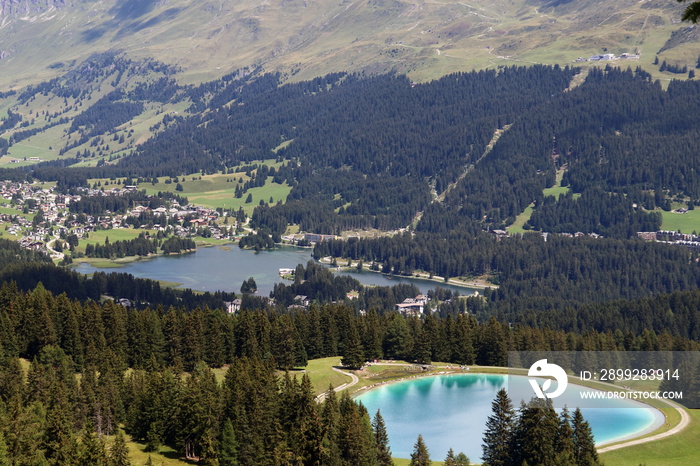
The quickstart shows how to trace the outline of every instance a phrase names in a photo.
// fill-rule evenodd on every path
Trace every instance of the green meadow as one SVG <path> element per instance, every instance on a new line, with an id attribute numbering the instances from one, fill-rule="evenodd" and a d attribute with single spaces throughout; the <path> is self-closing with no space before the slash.
<path id="1" fill-rule="evenodd" d="M 89 232 L 89 237 L 81 239 L 79 246 L 75 248 L 79 252 L 84 252 L 86 244 L 104 244 L 107 237 L 111 243 L 112 242 L 135 239 L 137 237 L 142 233 L 147 233 L 154 234 L 154 231 L 145 230 L 130 228 L 120 228 L 116 229 L 100 230 Z"/>
<path id="2" fill-rule="evenodd" d="M 687 410 L 691 418 L 690 425 L 678 434 L 656 441 L 624 448 L 602 454 L 601 459 L 607 466 L 622 466 L 643 464 L 647 466 L 682 466 L 697 464 L 698 452 L 698 439 L 700 439 L 700 410 Z"/>
<path id="3" fill-rule="evenodd" d="M 664 230 L 677 231 L 688 234 L 695 232 L 700 232 L 700 209 L 689 210 L 687 213 L 683 214 L 672 212 L 661 211 L 662 217 L 662 224 L 661 228 Z"/>
<path id="4" fill-rule="evenodd" d="M 528 231 L 523 228 L 524 224 L 530 219 L 532 214 L 534 210 L 534 204 L 530 204 L 522 213 L 517 216 L 513 224 L 508 227 L 508 232 L 513 234 L 518 233 L 524 233 Z"/>
<path id="5" fill-rule="evenodd" d="M 249 189 L 239 198 L 235 197 L 236 188 L 250 179 L 243 171 L 227 174 L 215 173 L 217 174 L 202 175 L 197 173 L 179 177 L 177 182 L 166 182 L 170 177 L 159 177 L 157 183 L 143 182 L 137 188 L 145 190 L 147 194 L 152 195 L 162 192 L 172 192 L 187 197 L 191 204 L 212 208 L 232 209 L 237 210 L 242 207 L 249 216 L 255 207 L 259 205 L 261 201 L 269 203 L 285 202 L 291 188 L 286 184 L 276 184 L 270 176 L 264 186 Z M 98 183 L 106 189 L 123 185 L 123 179 L 112 181 L 105 179 L 92 179 L 88 181 L 91 185 Z M 252 162 L 258 164 L 262 163 L 271 167 L 278 167 L 282 164 L 273 160 L 268 160 L 260 162 Z M 251 202 L 245 202 L 249 194 L 253 197 Z M 182 187 L 182 191 L 176 191 L 178 182 Z"/>

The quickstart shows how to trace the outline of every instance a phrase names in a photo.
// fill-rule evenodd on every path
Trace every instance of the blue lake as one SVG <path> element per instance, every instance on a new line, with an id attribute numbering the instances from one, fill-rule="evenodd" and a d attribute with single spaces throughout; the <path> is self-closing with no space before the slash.
<path id="1" fill-rule="evenodd" d="M 480 462 L 483 433 L 487 418 L 491 413 L 491 405 L 499 389 L 506 386 L 507 382 L 528 384 L 526 377 L 509 377 L 505 375 L 467 374 L 457 374 L 416 378 L 380 386 L 359 395 L 355 399 L 363 403 L 372 417 L 379 408 L 386 423 L 393 457 L 409 458 L 419 433 L 423 436 L 433 460 L 443 460 L 450 448 L 457 452 L 464 452 L 473 462 Z M 610 400 L 604 407 L 580 409 L 591 426 L 597 445 L 631 437 L 661 426 L 664 421 L 663 415 L 658 411 L 640 403 L 626 400 Z M 572 413 L 575 408 L 574 402 L 580 386 L 570 385 L 561 402 L 567 405 Z M 512 403 L 516 409 L 521 403 L 517 400 Z"/>
<path id="2" fill-rule="evenodd" d="M 241 250 L 236 244 L 223 247 L 210 247 L 198 248 L 196 252 L 180 255 L 154 257 L 128 263 L 118 268 L 99 268 L 87 263 L 80 263 L 75 270 L 81 273 L 89 274 L 97 271 L 129 273 L 137 277 L 181 283 L 181 287 L 202 291 L 218 291 L 239 292 L 242 282 L 250 277 L 254 278 L 258 286 L 258 295 L 268 296 L 275 283 L 284 282 L 279 276 L 279 268 L 294 268 L 298 264 L 305 264 L 312 259 L 311 250 L 307 248 L 287 247 L 257 252 L 250 250 Z M 342 271 L 338 273 L 351 275 L 365 285 L 391 286 L 401 283 L 413 283 L 424 293 L 439 286 L 466 295 L 472 294 L 475 289 L 465 287 L 449 286 L 433 281 L 402 277 L 394 277 L 368 271 L 358 272 L 353 270 L 349 272 Z"/>

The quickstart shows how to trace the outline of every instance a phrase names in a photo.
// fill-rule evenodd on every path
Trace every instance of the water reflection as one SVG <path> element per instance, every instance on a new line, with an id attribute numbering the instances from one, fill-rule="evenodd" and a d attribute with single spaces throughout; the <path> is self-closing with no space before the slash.
<path id="1" fill-rule="evenodd" d="M 129 273 L 137 277 L 180 283 L 182 287 L 200 291 L 218 291 L 239 292 L 242 282 L 250 277 L 254 278 L 258 287 L 258 296 L 268 296 L 276 283 L 292 283 L 279 278 L 279 268 L 295 268 L 299 263 L 304 265 L 312 259 L 310 248 L 285 247 L 257 252 L 250 250 L 242 250 L 235 245 L 230 246 L 197 248 L 196 253 L 170 256 L 163 256 L 127 263 L 117 268 L 100 268 L 87 263 L 82 263 L 76 268 L 77 272 L 88 274 L 97 271 Z M 443 285 L 437 282 L 406 277 L 389 277 L 378 273 L 370 272 L 342 271 L 336 273 L 349 275 L 366 285 L 391 286 L 401 283 L 415 284 L 423 294 L 439 286 L 454 291 L 459 290 L 461 295 L 471 294 L 476 290 L 469 288 Z"/>
<path id="2" fill-rule="evenodd" d="M 411 379 L 382 386 L 364 393 L 356 398 L 367 407 L 371 416 L 380 408 L 386 423 L 390 438 L 390 446 L 395 457 L 409 458 L 418 434 L 422 434 L 433 457 L 438 458 L 444 457 L 449 448 L 464 452 L 474 461 L 479 461 L 484 427 L 491 410 L 491 404 L 498 390 L 506 384 L 507 376 L 498 374 L 455 374 Z M 641 430 L 660 425 L 664 417 L 657 411 L 644 408 L 629 408 L 626 400 L 614 400 L 610 407 L 601 409 L 583 408 L 583 414 L 589 422 L 597 443 L 624 438 Z M 528 384 L 526 377 L 513 377 L 517 383 Z M 517 409 L 521 400 L 514 400 L 513 405 Z M 575 404 L 568 402 L 572 410 Z"/>

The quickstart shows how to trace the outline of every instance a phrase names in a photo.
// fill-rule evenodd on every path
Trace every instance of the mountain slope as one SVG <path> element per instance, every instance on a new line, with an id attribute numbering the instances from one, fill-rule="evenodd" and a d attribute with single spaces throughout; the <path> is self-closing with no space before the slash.
<path id="1" fill-rule="evenodd" d="M 1 0 L 0 5 L 0 89 L 14 88 L 54 76 L 58 68 L 73 66 L 95 52 L 124 51 L 132 58 L 152 58 L 181 68 L 183 81 L 198 82 L 215 78 L 235 69 L 251 66 L 286 72 L 297 81 L 340 70 L 382 72 L 391 71 L 406 72 L 417 80 L 431 79 L 450 72 L 518 63 L 570 63 L 574 58 L 605 52 L 642 52 L 641 62 L 649 64 L 674 32 L 687 29 L 687 25 L 679 24 L 680 8 L 672 2 L 661 0 L 583 1 L 497 0 L 464 2 L 425 0 L 277 0 L 260 3 L 254 1 L 126 0 Z M 697 36 L 691 35 L 663 53 L 671 60 L 693 63 L 697 57 Z"/>

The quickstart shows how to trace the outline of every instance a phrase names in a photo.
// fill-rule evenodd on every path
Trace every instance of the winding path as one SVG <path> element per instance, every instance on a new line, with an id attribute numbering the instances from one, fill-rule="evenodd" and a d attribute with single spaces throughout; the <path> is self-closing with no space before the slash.
<path id="1" fill-rule="evenodd" d="M 334 387 L 334 391 L 337 392 L 347 389 L 355 385 L 359 382 L 359 378 L 354 374 L 350 372 L 343 371 L 333 366 L 333 370 L 347 376 L 351 377 L 351 381 L 338 386 L 339 387 Z M 327 392 L 323 392 L 316 397 L 316 402 L 321 402 L 325 400 Z"/>
<path id="2" fill-rule="evenodd" d="M 680 432 L 689 425 L 691 420 L 689 415 L 686 410 L 679 405 L 669 400 L 661 400 L 676 410 L 680 414 L 681 420 L 677 425 L 667 431 L 647 437 L 635 439 L 612 445 L 603 447 L 597 449 L 598 453 L 603 453 L 616 450 L 627 447 L 655 441 L 674 435 Z M 337 372 L 350 377 L 351 381 L 334 388 L 335 393 L 345 390 L 355 385 L 359 382 L 358 376 L 353 373 L 341 370 L 336 367 L 331 368 Z M 327 392 L 319 394 L 316 398 L 316 402 L 322 402 L 326 399 Z M 407 365 L 404 363 L 378 362 L 373 365 Z"/>
<path id="3" fill-rule="evenodd" d="M 661 400 L 669 405 L 678 411 L 681 417 L 681 421 L 675 426 L 669 430 L 662 433 L 639 439 L 633 440 L 605 447 L 599 448 L 597 453 L 603 453 L 630 446 L 637 445 L 662 439 L 678 433 L 688 426 L 690 422 L 690 417 L 686 410 L 685 410 L 675 403 L 667 400 Z"/>

